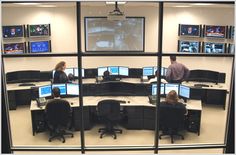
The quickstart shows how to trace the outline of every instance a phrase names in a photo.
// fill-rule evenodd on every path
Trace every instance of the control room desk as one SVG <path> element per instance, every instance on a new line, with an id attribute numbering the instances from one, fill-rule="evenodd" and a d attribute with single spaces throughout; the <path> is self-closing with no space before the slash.
<path id="1" fill-rule="evenodd" d="M 96 108 L 98 102 L 105 99 L 113 99 L 122 100 L 126 101 L 126 104 L 121 104 L 121 111 L 123 112 L 124 118 L 120 124 L 127 129 L 133 129 L 137 130 L 138 129 L 155 130 L 155 113 L 156 109 L 154 105 L 150 104 L 147 96 L 140 97 L 126 96 L 110 96 L 96 97 L 92 96 L 90 97 L 83 97 L 84 108 L 84 130 L 88 130 L 92 128 L 92 126 L 96 124 L 97 117 Z M 186 105 L 187 110 L 188 108 L 188 113 L 186 121 L 186 130 L 194 132 L 200 134 L 201 115 L 202 107 L 200 100 L 189 100 Z M 45 123 L 44 120 L 44 111 L 45 107 L 40 107 L 42 108 L 37 107 L 36 102 L 32 101 L 30 106 L 32 125 L 32 131 L 34 136 L 38 132 L 43 131 Z M 81 120 L 80 116 L 81 112 L 79 105 L 79 98 L 63 98 L 71 103 L 72 111 L 72 127 L 77 131 L 81 129 L 81 124 L 80 120 Z"/>

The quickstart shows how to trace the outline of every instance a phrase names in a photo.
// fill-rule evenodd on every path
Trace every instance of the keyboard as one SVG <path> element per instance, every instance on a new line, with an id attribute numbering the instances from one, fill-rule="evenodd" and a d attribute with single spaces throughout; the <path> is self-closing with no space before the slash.
<path id="1" fill-rule="evenodd" d="M 209 87 L 209 85 L 205 84 L 194 84 L 195 87 Z"/>
<path id="2" fill-rule="evenodd" d="M 17 86 L 35 86 L 35 84 L 29 83 L 22 83 Z"/>

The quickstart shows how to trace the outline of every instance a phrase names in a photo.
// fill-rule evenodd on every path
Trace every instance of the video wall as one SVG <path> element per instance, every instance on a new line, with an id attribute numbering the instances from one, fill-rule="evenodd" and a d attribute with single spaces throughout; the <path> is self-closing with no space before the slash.
<path id="1" fill-rule="evenodd" d="M 26 25 L 28 26 L 22 25 L 12 25 L 2 26 L 3 47 L 2 52 L 4 54 L 14 54 L 35 53 L 42 53 L 51 52 L 51 42 L 50 38 L 51 34 L 50 24 L 36 24 L 34 25 Z M 26 37 L 28 41 L 26 43 Z"/>
<path id="2" fill-rule="evenodd" d="M 235 45 L 227 42 L 234 39 L 234 26 L 230 26 L 210 25 L 197 25 L 183 24 L 179 24 L 179 29 L 178 33 L 179 37 L 177 50 L 178 52 L 197 53 L 221 54 L 225 53 L 234 54 L 235 52 Z M 199 41 L 199 37 L 204 39 L 204 41 Z"/>

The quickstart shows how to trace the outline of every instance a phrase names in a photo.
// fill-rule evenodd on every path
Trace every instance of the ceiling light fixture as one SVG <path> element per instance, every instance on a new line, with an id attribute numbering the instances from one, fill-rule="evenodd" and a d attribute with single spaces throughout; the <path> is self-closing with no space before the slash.
<path id="1" fill-rule="evenodd" d="M 179 8 L 185 8 L 190 7 L 192 6 L 188 6 L 184 5 L 183 6 L 179 5 L 180 6 L 173 6 Z"/>
<path id="2" fill-rule="evenodd" d="M 41 3 L 15 3 L 13 4 L 20 5 L 39 5 Z"/>
<path id="3" fill-rule="evenodd" d="M 109 5 L 115 5 L 116 2 L 113 1 L 107 1 L 106 4 Z M 124 1 L 120 1 L 116 3 L 119 3 L 117 4 L 123 5 L 127 3 Z"/>
<path id="4" fill-rule="evenodd" d="M 211 3 L 194 3 L 190 5 L 200 6 L 204 6 L 215 5 Z"/>

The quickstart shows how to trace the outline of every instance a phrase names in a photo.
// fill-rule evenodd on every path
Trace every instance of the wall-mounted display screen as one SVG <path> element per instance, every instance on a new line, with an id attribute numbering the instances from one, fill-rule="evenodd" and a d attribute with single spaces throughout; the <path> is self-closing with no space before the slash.
<path id="1" fill-rule="evenodd" d="M 29 49 L 29 53 L 40 53 L 51 52 L 51 41 L 37 41 L 35 42 L 29 42 L 29 47 L 28 45 Z"/>
<path id="2" fill-rule="evenodd" d="M 187 36 L 196 37 L 200 37 L 201 27 L 201 25 L 191 25 L 183 24 L 179 24 L 179 36 Z"/>
<path id="3" fill-rule="evenodd" d="M 203 49 L 203 53 L 225 53 L 225 43 L 216 43 L 208 42 L 204 42 Z"/>
<path id="4" fill-rule="evenodd" d="M 85 17 L 85 35 L 86 51 L 144 51 L 144 29 L 145 19 L 142 17 L 127 17 L 126 20 L 118 21 L 113 21 L 109 20 L 105 17 Z"/>
<path id="5" fill-rule="evenodd" d="M 182 52 L 195 53 L 199 53 L 200 51 L 200 42 L 194 41 L 185 41 L 179 40 L 178 43 L 178 52 Z"/>
<path id="6" fill-rule="evenodd" d="M 235 53 L 235 44 L 229 44 L 228 49 L 228 53 L 233 54 Z"/>
<path id="7" fill-rule="evenodd" d="M 50 24 L 38 24 L 36 25 L 28 25 L 27 28 L 28 26 L 28 31 L 29 37 L 45 36 L 50 36 Z"/>
<path id="8" fill-rule="evenodd" d="M 227 27 L 225 26 L 221 26 L 209 25 L 205 25 L 205 32 L 204 30 L 205 37 L 210 37 L 221 38 L 225 38 L 226 36 L 226 31 Z"/>
<path id="9" fill-rule="evenodd" d="M 230 26 L 229 33 L 229 39 L 234 39 L 234 35 L 235 31 L 234 32 L 235 27 L 234 26 Z"/>
<path id="10" fill-rule="evenodd" d="M 13 25 L 11 26 L 3 26 L 2 29 L 3 38 L 13 38 L 24 37 L 24 25 Z"/>
<path id="11" fill-rule="evenodd" d="M 4 54 L 21 54 L 25 53 L 25 43 L 7 43 L 9 44 L 4 44 L 3 46 L 4 50 Z"/>

